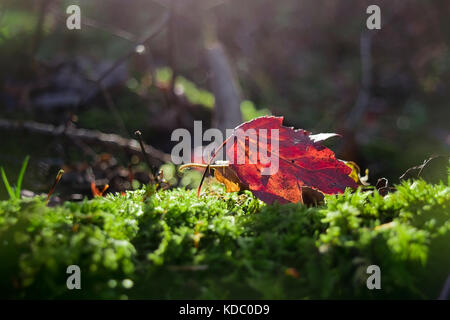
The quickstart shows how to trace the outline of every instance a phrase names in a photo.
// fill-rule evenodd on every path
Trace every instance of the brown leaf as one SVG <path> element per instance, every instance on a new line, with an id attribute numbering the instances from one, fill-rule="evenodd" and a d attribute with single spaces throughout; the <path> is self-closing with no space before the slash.
<path id="1" fill-rule="evenodd" d="M 248 186 L 242 183 L 239 179 L 234 171 L 229 167 L 224 167 L 222 168 L 218 168 L 214 169 L 214 175 L 217 180 L 225 185 L 226 189 L 226 192 L 235 192 L 248 189 Z"/>

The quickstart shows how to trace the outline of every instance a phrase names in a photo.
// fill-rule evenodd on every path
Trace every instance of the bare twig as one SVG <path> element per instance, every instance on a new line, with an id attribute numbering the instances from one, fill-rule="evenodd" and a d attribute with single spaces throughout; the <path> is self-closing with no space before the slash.
<path id="1" fill-rule="evenodd" d="M 15 121 L 3 119 L 0 119 L 0 130 L 9 131 L 22 131 L 45 135 L 55 137 L 67 137 L 71 139 L 78 139 L 90 145 L 93 144 L 112 149 L 119 150 L 124 150 L 134 155 L 136 155 L 142 158 L 142 153 L 138 142 L 133 139 L 127 139 L 115 134 L 107 134 L 99 131 L 86 129 L 79 129 L 71 127 L 60 126 L 58 127 L 48 124 L 39 123 L 30 121 Z M 149 145 L 144 145 L 145 150 L 149 156 L 148 159 L 152 165 L 157 166 L 171 161 L 171 156 Z"/>
<path id="2" fill-rule="evenodd" d="M 431 155 L 428 159 L 424 160 L 423 164 L 409 168 L 399 177 L 400 180 L 404 179 L 409 176 L 408 174 L 409 172 L 414 170 L 418 170 L 417 176 L 415 177 L 420 178 L 421 174 L 423 170 L 430 162 L 431 161 L 437 158 L 442 157 L 442 155 Z"/>
<path id="3" fill-rule="evenodd" d="M 137 40 L 135 35 L 127 31 L 112 25 L 97 20 L 84 15 L 80 22 L 82 26 L 86 26 L 92 28 L 98 29 L 117 37 L 133 43 Z M 53 17 L 60 22 L 66 21 L 67 17 L 66 13 L 61 12 L 60 8 L 54 6 L 50 11 Z"/>
<path id="4" fill-rule="evenodd" d="M 154 174 L 155 172 L 156 174 L 156 170 L 154 167 L 149 161 L 148 157 L 144 144 L 142 137 L 142 134 L 139 130 L 135 132 L 136 137 L 137 136 L 139 144 L 140 144 L 141 150 L 143 154 L 144 159 L 146 162 L 150 170 L 151 171 L 149 175 L 152 182 L 155 183 L 156 181 Z"/>
<path id="5" fill-rule="evenodd" d="M 109 75 L 118 67 L 136 53 L 136 45 L 145 45 L 161 32 L 165 26 L 169 18 L 170 14 L 166 13 L 151 31 L 149 34 L 144 36 L 140 41 L 136 42 L 132 50 L 131 50 L 121 57 L 108 69 L 98 78 L 97 82 L 101 82 Z"/>
<path id="6" fill-rule="evenodd" d="M 136 46 L 141 44 L 144 45 L 146 44 L 162 31 L 167 22 L 169 18 L 169 13 L 166 13 L 157 24 L 154 28 L 152 28 L 151 32 L 143 37 L 141 37 L 142 41 L 137 41 L 133 49 L 121 57 L 95 80 L 85 77 L 86 80 L 95 83 L 99 90 L 102 94 L 105 100 L 108 107 L 113 114 L 118 125 L 122 133 L 129 137 L 129 133 L 127 129 L 123 120 L 118 112 L 113 100 L 108 90 L 103 86 L 102 81 L 108 77 L 115 70 L 123 63 L 136 53 Z M 78 105 L 82 105 L 91 95 L 87 95 L 85 98 L 80 100 Z"/>
<path id="7" fill-rule="evenodd" d="M 121 29 L 109 24 L 104 23 L 94 19 L 85 16 L 84 15 L 82 20 L 81 18 L 81 24 L 86 26 L 104 31 L 109 33 L 117 37 L 134 43 L 137 40 L 135 35 L 125 30 Z"/>

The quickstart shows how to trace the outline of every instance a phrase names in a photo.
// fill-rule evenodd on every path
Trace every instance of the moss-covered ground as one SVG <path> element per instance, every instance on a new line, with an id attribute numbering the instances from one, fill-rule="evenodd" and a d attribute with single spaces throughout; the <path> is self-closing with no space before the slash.
<path id="1" fill-rule="evenodd" d="M 68 299 L 77 298 L 100 299 L 230 299 L 253 298 L 257 299 L 390 298 L 437 298 L 450 270 L 450 184 L 443 183 L 434 185 L 419 180 L 405 182 L 397 186 L 397 191 L 382 197 L 375 191 L 361 191 L 326 197 L 324 206 L 307 208 L 298 204 L 266 205 L 247 192 L 226 194 L 221 187 L 210 186 L 199 199 L 193 190 L 176 189 L 152 193 L 150 188 L 78 202 L 67 202 L 58 207 L 47 207 L 43 197 L 0 202 L 0 297 L 5 298 Z M 81 268 L 81 290 L 67 290 L 67 267 L 73 263 Z M 381 290 L 367 290 L 367 265 L 379 265 L 381 272 Z"/>

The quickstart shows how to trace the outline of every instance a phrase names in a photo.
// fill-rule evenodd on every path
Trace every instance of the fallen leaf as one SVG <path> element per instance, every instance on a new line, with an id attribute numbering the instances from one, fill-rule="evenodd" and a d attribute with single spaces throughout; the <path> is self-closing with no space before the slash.
<path id="1" fill-rule="evenodd" d="M 226 192 L 235 192 L 248 189 L 248 186 L 242 183 L 240 179 L 239 179 L 234 171 L 229 167 L 225 167 L 221 168 L 218 168 L 214 169 L 214 175 L 217 180 L 225 185 L 226 189 Z"/>
<path id="2" fill-rule="evenodd" d="M 324 197 L 323 193 L 320 192 L 308 187 L 302 187 L 302 195 L 303 203 L 306 205 L 311 205 L 316 206 L 322 203 L 323 203 Z"/>
<path id="3" fill-rule="evenodd" d="M 333 134 L 314 135 L 312 140 L 310 133 L 302 129 L 296 130 L 282 125 L 283 117 L 264 116 L 242 124 L 234 129 L 234 133 L 227 139 L 233 139 L 231 143 L 224 143 L 225 151 L 230 162 L 228 167 L 233 170 L 236 176 L 242 184 L 247 186 L 255 196 L 267 203 L 272 203 L 276 200 L 280 203 L 295 202 L 304 203 L 303 196 L 303 188 L 306 187 L 325 194 L 343 193 L 347 187 L 357 188 L 357 184 L 350 176 L 352 169 L 336 158 L 333 152 L 320 144 L 321 141 L 337 135 Z M 263 151 L 269 158 L 273 155 L 278 158 L 279 164 L 278 170 L 270 175 L 263 175 L 262 170 L 271 164 L 264 164 L 259 160 Z M 278 150 L 272 150 L 271 144 L 263 142 L 259 135 L 261 129 L 266 129 L 267 135 L 267 141 L 271 141 L 272 129 L 278 130 Z M 250 129 L 254 129 L 257 134 L 244 139 L 236 139 L 236 132 L 240 129 L 246 132 Z M 245 157 L 245 163 L 238 164 L 237 157 Z M 211 164 L 218 150 L 217 149 L 210 161 Z M 250 143 L 257 147 L 249 148 Z M 234 183 L 237 181 L 228 179 Z"/>
<path id="4" fill-rule="evenodd" d="M 342 161 L 348 166 L 352 169 L 352 171 L 349 175 L 357 184 L 363 186 L 367 186 L 369 185 L 368 180 L 368 173 L 369 173 L 368 169 L 366 169 L 365 174 L 365 176 L 361 176 L 361 172 L 360 168 L 355 162 L 351 161 L 347 161 L 341 160 Z"/>
<path id="5" fill-rule="evenodd" d="M 376 183 L 375 188 L 382 197 L 386 196 L 389 192 L 393 192 L 397 190 L 393 187 L 391 187 L 390 188 L 388 179 L 384 178 L 379 178 Z"/>

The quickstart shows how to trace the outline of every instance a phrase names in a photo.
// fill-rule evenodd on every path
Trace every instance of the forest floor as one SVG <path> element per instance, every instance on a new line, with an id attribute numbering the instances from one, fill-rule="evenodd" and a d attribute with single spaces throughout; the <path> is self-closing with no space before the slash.
<path id="1" fill-rule="evenodd" d="M 326 196 L 323 206 L 307 207 L 298 204 L 266 205 L 247 191 L 226 194 L 221 186 L 210 184 L 198 199 L 194 191 L 180 188 L 156 192 L 153 186 L 78 202 L 64 202 L 61 206 L 47 207 L 44 196 L 0 201 L 0 290 L 2 298 L 70 299 L 74 298 L 99 299 L 229 299 L 252 298 L 259 299 L 386 298 L 438 298 L 450 270 L 450 176 L 449 183 L 429 184 L 422 180 L 406 181 L 396 187 L 396 191 L 382 197 L 377 190 L 348 192 L 342 195 Z M 69 265 L 78 265 L 81 270 L 81 290 L 67 290 L 66 281 L 69 276 L 66 271 Z M 379 266 L 381 274 L 381 290 L 369 290 L 366 283 L 369 275 L 366 268 L 371 265 Z"/>

